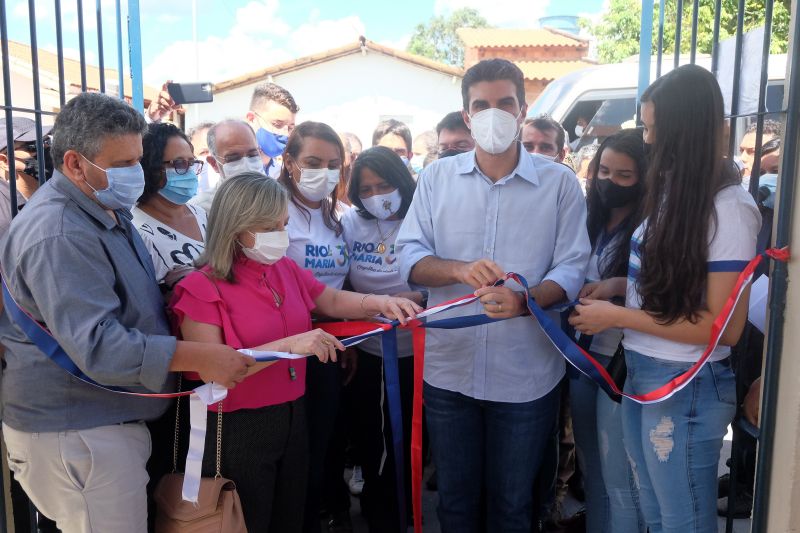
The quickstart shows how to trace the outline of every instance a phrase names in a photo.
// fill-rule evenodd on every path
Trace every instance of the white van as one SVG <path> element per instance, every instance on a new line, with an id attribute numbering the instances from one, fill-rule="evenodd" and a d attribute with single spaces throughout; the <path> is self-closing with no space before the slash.
<path id="1" fill-rule="evenodd" d="M 619 130 L 624 123 L 634 124 L 636 116 L 636 102 L 639 66 L 637 60 L 629 62 L 589 67 L 569 74 L 551 82 L 530 107 L 527 114 L 529 118 L 544 114 L 549 115 L 564 126 L 569 135 L 569 141 L 573 142 L 577 137 L 574 131 L 578 117 L 584 116 L 589 122 L 577 147 L 601 140 Z M 768 71 L 768 82 L 766 99 L 768 113 L 780 113 L 783 103 L 787 55 L 770 55 Z M 673 69 L 674 55 L 664 55 L 662 59 L 662 75 Z M 737 123 L 738 137 L 742 136 L 748 124 L 756 119 L 747 117 Z M 712 59 L 707 55 L 697 57 L 696 64 L 710 70 Z M 651 81 L 656 78 L 656 58 L 651 63 Z M 689 63 L 689 56 L 681 56 L 681 64 Z M 756 79 L 760 78 L 760 72 L 750 72 Z M 782 118 L 779 114 L 765 118 Z"/>

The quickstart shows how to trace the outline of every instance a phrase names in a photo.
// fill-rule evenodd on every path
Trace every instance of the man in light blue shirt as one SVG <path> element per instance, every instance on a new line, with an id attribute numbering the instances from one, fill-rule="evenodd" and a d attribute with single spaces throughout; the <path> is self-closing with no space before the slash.
<path id="1" fill-rule="evenodd" d="M 465 309 L 454 310 L 447 315 L 481 313 L 510 320 L 461 330 L 431 330 L 427 333 L 424 388 L 428 426 L 437 469 L 440 501 L 438 511 L 443 533 L 482 531 L 481 494 L 486 494 L 486 529 L 493 532 L 530 531 L 532 519 L 532 489 L 546 443 L 553 433 L 558 409 L 558 385 L 565 372 L 564 360 L 530 317 L 521 317 L 525 300 L 518 285 L 495 288 L 490 285 L 508 271 L 520 273 L 531 283 L 531 294 L 543 308 L 576 296 L 583 282 L 590 249 L 586 226 L 585 202 L 574 174 L 565 166 L 525 153 L 517 139 L 526 110 L 523 76 L 519 68 L 504 59 L 484 60 L 468 70 L 462 82 L 464 117 L 477 143 L 475 150 L 435 162 L 422 172 L 416 194 L 397 239 L 401 272 L 410 282 L 428 287 L 431 306 L 474 290 L 482 298 Z"/>

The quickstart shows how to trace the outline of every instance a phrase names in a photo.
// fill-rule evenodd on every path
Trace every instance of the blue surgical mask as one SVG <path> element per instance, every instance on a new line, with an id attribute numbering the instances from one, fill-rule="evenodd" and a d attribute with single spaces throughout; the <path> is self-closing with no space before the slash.
<path id="1" fill-rule="evenodd" d="M 420 174 L 424 167 L 424 163 L 426 156 L 421 154 L 413 156 L 410 161 L 411 167 L 415 174 Z"/>
<path id="2" fill-rule="evenodd" d="M 127 167 L 112 167 L 105 169 L 100 167 L 81 154 L 83 158 L 93 166 L 106 174 L 108 185 L 106 189 L 97 190 L 84 179 L 88 186 L 92 189 L 97 200 L 101 205 L 110 210 L 123 209 L 131 209 L 144 191 L 145 183 L 144 173 L 140 163 Z"/>
<path id="3" fill-rule="evenodd" d="M 258 129 L 256 135 L 257 141 L 262 152 L 270 158 L 274 158 L 281 155 L 285 149 L 289 138 L 285 135 L 277 134 L 267 130 L 262 127 Z"/>
<path id="4" fill-rule="evenodd" d="M 158 191 L 160 195 L 172 203 L 180 205 L 184 205 L 196 195 L 199 187 L 199 182 L 197 174 L 190 168 L 185 174 L 178 174 L 174 168 L 168 168 L 166 171 L 166 177 L 167 181 L 163 188 Z"/>
<path id="5" fill-rule="evenodd" d="M 775 199 L 775 194 L 777 186 L 777 174 L 763 174 L 759 180 L 759 202 L 764 207 L 770 209 L 774 209 Z"/>

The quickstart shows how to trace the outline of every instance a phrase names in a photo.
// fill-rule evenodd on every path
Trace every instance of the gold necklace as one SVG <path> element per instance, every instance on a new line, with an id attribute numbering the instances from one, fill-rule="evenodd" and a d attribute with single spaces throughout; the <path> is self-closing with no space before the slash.
<path id="1" fill-rule="evenodd" d="M 386 250 L 385 241 L 390 238 L 399 227 L 400 225 L 400 220 L 397 224 L 387 235 L 383 235 L 380 226 L 379 221 L 376 217 L 376 224 L 380 237 L 380 241 L 377 246 L 376 250 L 379 254 L 383 254 Z"/>

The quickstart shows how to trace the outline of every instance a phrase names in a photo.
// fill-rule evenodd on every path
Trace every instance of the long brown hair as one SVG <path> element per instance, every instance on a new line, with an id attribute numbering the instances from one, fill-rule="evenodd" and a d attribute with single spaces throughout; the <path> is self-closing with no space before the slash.
<path id="1" fill-rule="evenodd" d="M 302 149 L 305 139 L 309 137 L 321 140 L 334 145 L 338 150 L 343 166 L 345 159 L 345 153 L 343 145 L 337 133 L 329 125 L 319 122 L 305 121 L 294 128 L 288 139 L 284 154 L 284 162 L 278 180 L 291 193 L 291 201 L 306 217 L 310 222 L 310 214 L 307 207 L 298 199 L 300 192 L 295 181 L 292 177 L 285 158 L 288 154 L 295 163 Z M 339 185 L 336 186 L 328 197 L 324 198 L 321 202 L 323 220 L 326 227 L 334 231 L 337 237 L 342 234 L 343 228 L 337 211 L 338 193 Z"/>
<path id="2" fill-rule="evenodd" d="M 723 98 L 717 81 L 709 71 L 694 65 L 685 65 L 656 80 L 644 93 L 641 102 L 654 104 L 655 140 L 650 151 L 651 158 L 646 178 L 646 194 L 644 202 L 644 214 L 648 223 L 640 246 L 641 270 L 637 288 L 642 298 L 642 308 L 653 313 L 662 323 L 672 323 L 680 319 L 695 321 L 705 306 L 704 300 L 708 273 L 707 262 L 710 229 L 717 224 L 714 197 L 724 187 L 737 181 L 730 164 L 723 156 L 724 117 Z"/>

